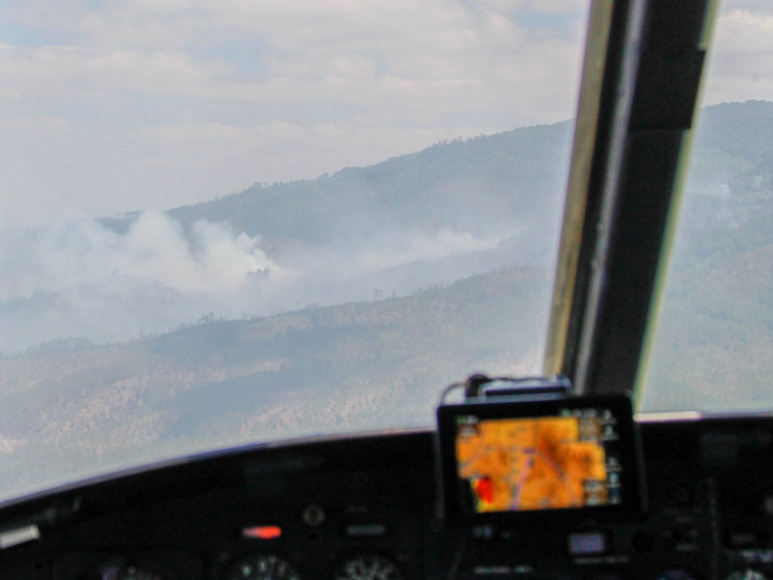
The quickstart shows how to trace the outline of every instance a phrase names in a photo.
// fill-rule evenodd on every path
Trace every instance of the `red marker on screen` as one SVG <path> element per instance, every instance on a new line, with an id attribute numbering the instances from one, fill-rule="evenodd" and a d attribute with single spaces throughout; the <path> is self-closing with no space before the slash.
<path id="1" fill-rule="evenodd" d="M 479 499 L 486 503 L 491 504 L 494 500 L 494 496 L 493 483 L 490 477 L 486 476 L 477 480 L 475 484 L 475 492 Z"/>

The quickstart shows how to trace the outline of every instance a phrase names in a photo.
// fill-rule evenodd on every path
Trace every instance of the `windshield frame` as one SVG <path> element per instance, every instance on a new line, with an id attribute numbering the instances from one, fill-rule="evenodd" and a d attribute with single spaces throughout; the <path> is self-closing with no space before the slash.
<path id="1" fill-rule="evenodd" d="M 685 3 L 636 2 L 611 4 L 605 0 L 594 0 L 583 70 L 581 94 L 547 344 L 545 373 L 568 375 L 579 393 L 635 392 L 646 374 L 646 345 L 654 332 L 661 279 L 667 268 L 671 234 L 677 214 L 707 50 L 716 12 L 716 0 Z"/>

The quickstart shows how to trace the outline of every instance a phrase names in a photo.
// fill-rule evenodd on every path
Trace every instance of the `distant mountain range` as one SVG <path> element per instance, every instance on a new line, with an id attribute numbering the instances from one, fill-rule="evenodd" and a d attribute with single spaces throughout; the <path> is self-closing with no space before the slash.
<path id="1" fill-rule="evenodd" d="M 229 223 L 237 231 L 252 236 L 261 236 L 272 255 L 280 254 L 285 247 L 299 245 L 328 246 L 362 244 L 377 239 L 394 237 L 396 232 L 422 232 L 429 234 L 443 230 L 467 232 L 475 236 L 492 231 L 515 231 L 516 226 L 533 226 L 535 232 L 546 231 L 546 220 L 554 220 L 560 209 L 570 146 L 572 123 L 568 122 L 522 128 L 494 135 L 440 143 L 417 153 L 400 156 L 366 168 L 349 168 L 316 179 L 269 185 L 257 184 L 245 191 L 200 204 L 172 209 L 167 213 L 188 228 L 198 220 Z M 106 219 L 101 221 L 119 231 L 125 230 L 137 214 L 130 214 L 124 219 Z"/>
<path id="2" fill-rule="evenodd" d="M 240 193 L 167 211 L 187 228 L 200 219 L 228 223 L 237 231 L 263 238 L 274 253 L 280 253 L 285 246 L 299 244 L 327 245 L 360 243 L 399 231 L 438 231 L 444 229 L 469 232 L 475 235 L 492 230 L 526 227 L 536 233 L 550 229 L 545 224 L 554 221 L 562 206 L 573 122 L 521 128 L 499 134 L 440 143 L 422 151 L 398 157 L 366 168 L 349 168 L 311 180 L 272 184 L 257 184 Z M 719 218 L 736 204 L 721 205 L 731 192 L 770 190 L 773 177 L 773 103 L 766 101 L 712 105 L 701 110 L 699 127 L 694 141 L 688 193 L 705 197 L 697 203 L 712 205 L 707 200 L 712 198 Z M 121 217 L 100 220 L 118 231 L 125 231 L 140 212 Z"/>
<path id="3" fill-rule="evenodd" d="M 77 333 L 59 335 L 20 354 L 0 358 L 0 492 L 38 483 L 33 465 L 60 464 L 68 471 L 184 453 L 190 450 L 305 433 L 429 424 L 440 388 L 476 370 L 523 374 L 539 370 L 551 289 L 552 265 L 571 129 L 568 122 L 441 144 L 367 168 L 352 168 L 314 180 L 259 186 L 209 202 L 169 210 L 193 247 L 204 238 L 195 233 L 196 222 L 227 223 L 233 232 L 259 238 L 269 262 L 301 274 L 278 288 L 277 313 L 227 315 L 228 301 L 246 300 L 245 296 L 224 293 L 211 311 L 203 297 L 160 284 L 138 285 L 127 278 L 112 278 L 114 286 L 132 291 L 98 302 L 108 320 L 117 320 L 126 302 L 141 310 L 145 295 L 181 309 L 179 315 L 150 330 L 143 338 L 103 345 Z M 645 404 L 650 409 L 693 408 L 700 403 L 740 409 L 773 400 L 767 392 L 768 361 L 773 343 L 773 102 L 746 102 L 703 109 L 668 291 Z M 19 312 L 46 313 L 48 325 L 63 313 L 63 291 L 0 303 L 0 322 L 25 323 Z M 101 220 L 118 238 L 131 232 L 141 214 Z M 272 299 L 269 268 L 247 286 L 249 293 Z M 96 296 L 97 280 L 77 295 Z M 317 282 L 306 270 L 317 275 L 329 267 L 329 277 Z"/>

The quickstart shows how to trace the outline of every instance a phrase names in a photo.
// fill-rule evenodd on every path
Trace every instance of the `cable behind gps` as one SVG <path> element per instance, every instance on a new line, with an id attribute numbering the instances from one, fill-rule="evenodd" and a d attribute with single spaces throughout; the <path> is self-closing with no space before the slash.
<path id="1" fill-rule="evenodd" d="M 572 383 L 567 377 L 559 375 L 547 377 L 524 377 L 518 378 L 502 376 L 493 378 L 483 374 L 474 374 L 469 376 L 465 382 L 454 383 L 445 388 L 441 394 L 440 405 L 445 404 L 447 396 L 454 390 L 463 388 L 465 401 L 482 401 L 494 399 L 498 397 L 505 397 L 509 399 L 528 400 L 556 399 L 566 397 L 572 394 Z"/>

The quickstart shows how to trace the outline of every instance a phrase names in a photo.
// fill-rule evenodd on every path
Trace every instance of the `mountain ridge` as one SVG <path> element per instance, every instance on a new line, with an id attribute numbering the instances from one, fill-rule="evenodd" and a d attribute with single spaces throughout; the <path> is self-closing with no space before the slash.
<path id="1" fill-rule="evenodd" d="M 35 480 L 34 464 L 61 464 L 66 472 L 182 454 L 203 449 L 300 434 L 430 424 L 438 393 L 447 384 L 476 371 L 518 375 L 539 371 L 550 297 L 550 250 L 535 253 L 534 246 L 546 242 L 530 229 L 487 245 L 462 246 L 470 263 L 463 271 L 442 267 L 453 255 L 403 251 L 409 256 L 403 266 L 381 266 L 381 271 L 346 271 L 337 283 L 345 286 L 363 278 L 369 293 L 326 307 L 313 299 L 279 314 L 221 320 L 218 311 L 202 310 L 172 331 L 114 344 L 88 344 L 84 339 L 62 338 L 20 355 L 0 357 L 0 488 L 12 490 Z M 773 102 L 708 107 L 696 136 L 695 153 L 664 308 L 651 376 L 658 388 L 643 393 L 647 410 L 674 410 L 714 401 L 729 409 L 758 403 L 767 372 L 765 352 L 773 348 L 773 268 L 769 267 L 773 253 L 773 168 L 767 164 L 773 148 Z M 432 171 L 422 169 L 419 156 L 338 173 L 336 178 L 253 191 L 279 215 L 295 207 L 280 196 L 312 196 L 321 204 L 334 183 L 346 183 L 343 199 L 385 196 L 408 183 L 427 183 L 434 204 L 448 180 L 437 173 L 448 167 L 466 171 L 456 160 L 477 146 L 476 160 L 494 140 L 481 139 L 447 144 L 423 152 L 437 163 Z M 272 239 L 272 256 L 292 257 L 291 248 L 314 243 L 358 249 L 363 235 L 377 249 L 393 241 L 363 226 L 350 236 L 330 234 L 335 211 L 327 211 L 311 237 L 296 228 L 283 246 L 281 237 Z M 392 221 L 403 214 L 417 219 L 401 225 L 408 234 L 450 226 L 443 211 L 434 214 L 403 190 L 403 200 L 392 207 Z M 255 215 L 241 210 L 253 194 L 174 210 L 185 228 L 201 219 L 216 220 L 238 209 L 246 223 Z M 512 173 L 487 177 L 500 210 L 512 201 L 506 195 L 525 191 L 511 186 Z M 427 272 L 438 277 L 400 295 L 389 291 L 400 275 Z M 568 137 L 568 125 L 522 133 L 525 144 L 542 132 L 537 142 L 555 144 Z M 461 217 L 456 226 L 491 228 L 493 223 L 483 214 Z M 562 170 L 554 169 L 553 181 L 534 194 L 537 211 L 550 196 Z M 465 188 L 492 168 L 506 163 L 513 151 L 501 151 L 498 158 L 464 182 Z M 540 171 L 548 172 L 559 153 L 542 160 L 534 151 L 519 168 L 542 163 Z M 750 124 L 755 126 L 751 142 L 734 144 L 728 141 L 743 139 Z M 315 274 L 332 277 L 332 268 L 324 260 Z M 161 287 L 172 307 L 179 298 L 173 291 Z M 454 236 L 425 239 L 422 243 L 448 243 Z M 534 253 L 529 265 L 517 262 L 527 250 Z M 116 299 L 103 312 L 115 320 Z M 308 210 L 297 223 L 316 217 Z M 123 287 L 128 281 L 119 277 L 112 282 Z M 389 172 L 402 169 L 405 176 L 390 176 Z M 342 261 L 362 255 L 342 254 Z M 263 278 L 250 290 L 260 291 Z"/>

